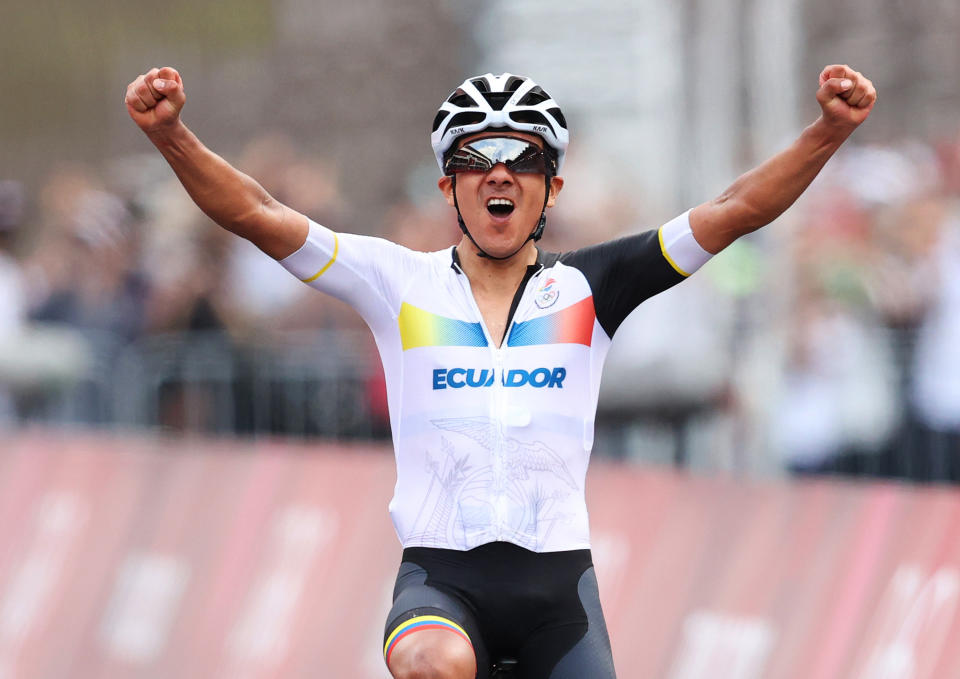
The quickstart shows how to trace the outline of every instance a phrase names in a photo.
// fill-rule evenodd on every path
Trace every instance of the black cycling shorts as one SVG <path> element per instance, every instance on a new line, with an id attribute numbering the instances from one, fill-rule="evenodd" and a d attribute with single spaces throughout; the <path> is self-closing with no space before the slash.
<path id="1" fill-rule="evenodd" d="M 491 663 L 505 657 L 517 659 L 516 679 L 615 679 L 609 640 L 599 601 L 597 583 L 589 550 L 537 553 L 509 543 L 496 542 L 465 551 L 416 547 L 404 549 L 384 636 L 384 653 L 387 659 L 398 641 L 420 629 L 443 628 L 468 639 L 474 649 L 478 668 L 477 679 L 490 678 Z"/>

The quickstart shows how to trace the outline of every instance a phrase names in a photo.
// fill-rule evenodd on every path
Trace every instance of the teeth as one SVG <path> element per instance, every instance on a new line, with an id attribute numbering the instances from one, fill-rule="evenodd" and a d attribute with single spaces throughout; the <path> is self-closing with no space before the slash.
<path id="1" fill-rule="evenodd" d="M 488 206 L 497 205 L 505 205 L 512 206 L 515 204 L 511 200 L 503 198 L 491 198 L 487 204 Z"/>

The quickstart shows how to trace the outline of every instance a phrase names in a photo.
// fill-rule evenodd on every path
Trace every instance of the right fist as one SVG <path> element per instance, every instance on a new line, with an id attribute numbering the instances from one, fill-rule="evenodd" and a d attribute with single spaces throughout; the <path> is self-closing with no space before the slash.
<path id="1" fill-rule="evenodd" d="M 128 85 L 124 101 L 129 115 L 145 133 L 176 124 L 179 119 L 179 114 L 185 102 L 185 94 L 179 73 L 174 68 L 164 67 L 159 69 L 155 68 L 139 76 Z"/>

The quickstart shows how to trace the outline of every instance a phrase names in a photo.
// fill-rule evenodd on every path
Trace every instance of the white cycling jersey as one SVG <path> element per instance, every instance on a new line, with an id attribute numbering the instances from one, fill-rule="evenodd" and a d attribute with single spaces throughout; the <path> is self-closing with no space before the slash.
<path id="1" fill-rule="evenodd" d="M 679 282 L 707 261 L 710 255 L 694 241 L 686 212 L 658 229 L 559 255 L 538 250 L 537 262 L 529 267 L 514 299 L 504 338 L 490 338 L 454 248 L 428 253 L 416 252 L 379 238 L 336 233 L 311 221 L 307 243 L 280 263 L 301 280 L 354 306 L 373 331 L 384 367 L 398 480 L 389 510 L 403 547 L 421 546 L 465 550 L 493 541 L 507 541 L 540 552 L 589 548 L 589 532 L 584 493 L 602 366 L 611 338 L 622 320 L 643 300 Z"/>

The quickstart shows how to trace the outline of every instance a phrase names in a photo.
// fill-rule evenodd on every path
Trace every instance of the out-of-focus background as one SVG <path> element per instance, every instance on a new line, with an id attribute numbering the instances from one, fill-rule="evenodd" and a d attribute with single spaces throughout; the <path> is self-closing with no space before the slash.
<path id="1" fill-rule="evenodd" d="M 340 3 L 297 0 L 167 3 L 41 0 L 4 9 L 0 22 L 0 587 L 0 677 L 385 677 L 376 649 L 399 552 L 385 509 L 393 479 L 384 384 L 371 336 L 353 310 L 300 284 L 254 247 L 220 230 L 192 205 L 166 164 L 127 116 L 122 100 L 127 83 L 152 66 L 176 66 L 186 85 L 185 121 L 209 146 L 260 181 L 275 197 L 336 230 L 383 236 L 419 250 L 442 249 L 458 240 L 455 218 L 438 193 L 428 130 L 439 103 L 469 74 L 510 71 L 530 75 L 561 103 L 572 130 L 565 189 L 549 220 L 542 247 L 561 251 L 652 227 L 717 194 L 743 172 L 787 145 L 817 116 L 817 74 L 828 63 L 849 63 L 872 79 L 881 93 L 876 110 L 793 208 L 772 225 L 730 247 L 690 280 L 644 304 L 620 328 L 605 371 L 591 478 L 595 551 L 618 664 L 622 676 L 733 677 L 908 679 L 960 675 L 960 560 L 960 171 L 960 5 L 953 0 L 612 0 L 606 3 L 440 0 Z"/>

